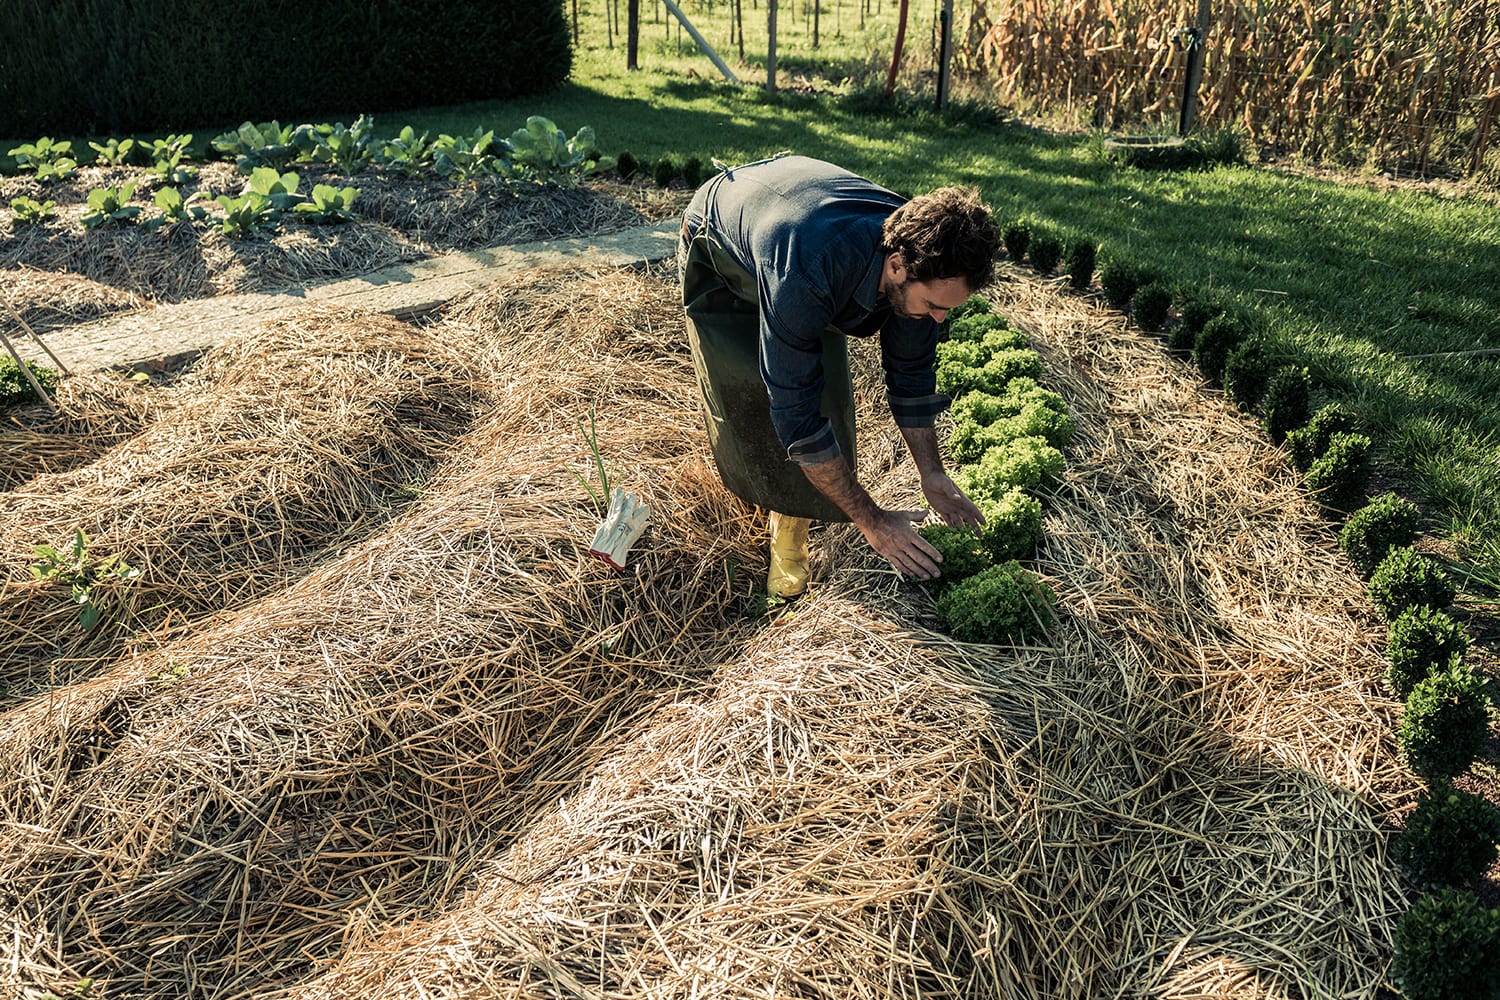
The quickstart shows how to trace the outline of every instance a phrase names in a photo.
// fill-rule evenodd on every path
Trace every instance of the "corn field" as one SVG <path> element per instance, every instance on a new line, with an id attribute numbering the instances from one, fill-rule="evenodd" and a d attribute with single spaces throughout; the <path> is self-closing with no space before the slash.
<path id="1" fill-rule="evenodd" d="M 1240 127 L 1259 145 L 1278 152 L 1425 174 L 1435 172 L 1500 178 L 1500 147 L 1495 134 L 1500 108 L 1500 0 L 1213 0 L 1200 90 L 1200 125 Z M 1197 20 L 1197 2 L 1183 0 L 973 0 L 959 66 L 1001 102 L 1040 110 L 1089 109 L 1096 124 L 1118 129 L 1176 117 L 1187 66 L 1182 31 Z"/>

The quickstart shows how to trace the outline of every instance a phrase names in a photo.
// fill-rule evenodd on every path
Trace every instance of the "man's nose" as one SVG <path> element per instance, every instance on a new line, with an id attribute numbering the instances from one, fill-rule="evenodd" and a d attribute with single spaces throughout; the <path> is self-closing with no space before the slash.
<path id="1" fill-rule="evenodd" d="M 933 309 L 929 313 L 937 323 L 942 323 L 950 310 L 948 309 Z"/>

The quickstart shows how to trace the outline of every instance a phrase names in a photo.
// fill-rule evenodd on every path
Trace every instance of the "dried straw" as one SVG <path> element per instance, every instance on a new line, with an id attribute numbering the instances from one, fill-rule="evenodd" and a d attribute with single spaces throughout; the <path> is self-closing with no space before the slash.
<path id="1" fill-rule="evenodd" d="M 248 602 L 295 579 L 328 548 L 343 546 L 378 529 L 413 484 L 421 481 L 467 423 L 473 403 L 472 356 L 451 338 L 422 334 L 387 318 L 324 308 L 291 313 L 227 341 L 176 384 L 161 391 L 172 401 L 150 426 L 86 466 L 32 479 L 0 497 L 0 686 L 21 692 L 68 681 L 117 653 L 131 637 Z M 88 536 L 90 562 L 118 555 L 141 573 L 130 585 L 95 586 L 94 602 L 111 611 L 107 621 L 87 632 L 80 628 L 67 586 L 33 579 L 28 569 L 38 544 L 67 549 L 78 529 Z M 97 448 L 96 434 L 80 447 Z"/>
<path id="2" fill-rule="evenodd" d="M 790 617 L 734 625 L 743 568 L 764 571 L 751 521 L 706 468 L 672 289 L 645 274 L 536 274 L 461 305 L 436 331 L 483 333 L 495 410 L 430 478 L 422 499 L 374 536 L 278 593 L 98 677 L 0 715 L 0 886 L 14 915 L 0 965 L 19 987 L 95 973 L 120 995 L 354 997 L 1272 997 L 1376 995 L 1401 894 L 1382 854 L 1381 817 L 1403 799 L 1357 582 L 1258 434 L 1147 343 L 1076 300 L 1020 284 L 1001 289 L 1001 306 L 1034 336 L 1081 423 L 1066 483 L 1049 502 L 1048 541 L 1036 565 L 1059 589 L 1063 613 L 1047 643 L 1015 650 L 957 644 L 930 630 L 929 599 L 896 579 L 845 525 L 820 533 L 828 575 Z M 620 579 L 582 553 L 597 515 L 574 478 L 591 464 L 573 425 L 594 404 L 605 461 L 658 511 L 632 575 Z M 912 504 L 914 477 L 878 417 L 873 373 L 862 370 L 862 473 L 886 504 Z"/>

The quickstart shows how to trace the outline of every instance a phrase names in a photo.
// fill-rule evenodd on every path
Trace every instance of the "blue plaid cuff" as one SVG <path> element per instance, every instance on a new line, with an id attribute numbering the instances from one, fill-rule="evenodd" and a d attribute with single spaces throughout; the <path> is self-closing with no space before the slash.
<path id="1" fill-rule="evenodd" d="M 937 394 L 919 397 L 899 397 L 888 393 L 888 403 L 895 422 L 898 427 L 916 428 L 933 426 L 937 416 L 946 410 L 951 403 L 951 397 L 944 394 Z"/>
<path id="2" fill-rule="evenodd" d="M 788 457 L 799 465 L 814 465 L 839 457 L 841 451 L 831 423 L 825 420 L 821 429 L 816 433 L 793 442 L 788 447 Z"/>

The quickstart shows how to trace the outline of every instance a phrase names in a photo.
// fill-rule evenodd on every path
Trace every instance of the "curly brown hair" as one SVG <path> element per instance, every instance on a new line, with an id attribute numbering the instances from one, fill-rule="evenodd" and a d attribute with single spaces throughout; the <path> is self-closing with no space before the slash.
<path id="1" fill-rule="evenodd" d="M 882 232 L 882 249 L 885 254 L 900 253 L 911 280 L 928 281 L 962 277 L 974 292 L 993 281 L 993 266 L 1000 244 L 1000 234 L 976 189 L 969 187 L 943 187 L 908 201 L 885 220 Z"/>

